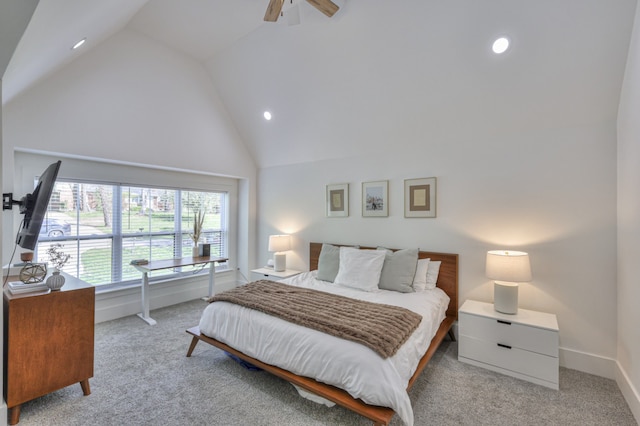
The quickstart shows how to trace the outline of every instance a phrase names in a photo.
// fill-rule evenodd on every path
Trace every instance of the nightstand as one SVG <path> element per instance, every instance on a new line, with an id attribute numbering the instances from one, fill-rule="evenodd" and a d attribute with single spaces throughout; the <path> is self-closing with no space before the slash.
<path id="1" fill-rule="evenodd" d="M 552 314 L 520 309 L 513 315 L 503 314 L 495 311 L 493 304 L 467 300 L 458 311 L 459 330 L 459 361 L 471 364 L 558 390 L 559 386 L 558 327 L 556 316 Z"/>
<path id="2" fill-rule="evenodd" d="M 252 276 L 252 280 L 266 279 L 268 280 L 277 281 L 294 276 L 302 272 L 300 271 L 290 269 L 286 269 L 282 271 L 277 272 L 272 269 L 274 268 L 259 268 L 257 269 L 251 270 Z"/>

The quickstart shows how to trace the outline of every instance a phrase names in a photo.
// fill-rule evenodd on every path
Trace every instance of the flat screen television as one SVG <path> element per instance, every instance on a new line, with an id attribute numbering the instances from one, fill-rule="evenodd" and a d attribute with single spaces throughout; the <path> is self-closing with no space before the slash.
<path id="1" fill-rule="evenodd" d="M 30 250 L 34 250 L 36 245 L 42 224 L 47 211 L 49 202 L 61 163 L 61 160 L 49 165 L 39 178 L 38 183 L 32 194 L 25 195 L 19 202 L 20 209 L 20 213 L 24 215 L 24 221 L 16 239 L 16 243 L 23 248 Z"/>

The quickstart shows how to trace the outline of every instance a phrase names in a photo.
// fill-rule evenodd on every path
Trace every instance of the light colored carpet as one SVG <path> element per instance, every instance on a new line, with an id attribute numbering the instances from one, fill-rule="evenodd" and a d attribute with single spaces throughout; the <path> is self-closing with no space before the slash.
<path id="1" fill-rule="evenodd" d="M 291 385 L 265 372 L 248 371 L 216 348 L 200 342 L 190 358 L 185 357 L 191 338 L 184 330 L 198 323 L 205 302 L 198 300 L 153 311 L 151 316 L 159 322 L 156 326 L 149 326 L 134 316 L 95 325 L 95 375 L 90 381 L 92 394 L 84 397 L 79 384 L 68 387 L 23 405 L 20 425 L 271 425 L 275 426 L 352 425 L 372 425 L 368 421 L 339 407 L 328 408 L 301 398 Z M 458 362 L 456 343 L 445 341 L 410 393 L 417 425 L 637 425 L 614 381 L 567 369 L 560 369 L 560 390 L 556 391 Z M 394 426 L 402 425 L 397 416 L 391 421 Z"/>

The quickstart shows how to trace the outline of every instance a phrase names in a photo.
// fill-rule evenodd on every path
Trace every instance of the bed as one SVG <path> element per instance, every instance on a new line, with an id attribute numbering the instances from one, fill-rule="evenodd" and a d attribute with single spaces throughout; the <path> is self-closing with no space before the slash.
<path id="1" fill-rule="evenodd" d="M 301 391 L 342 406 L 373 421 L 374 425 L 388 425 L 392 417 L 397 413 L 406 424 L 413 423 L 413 414 L 408 397 L 408 392 L 446 336 L 455 339 L 450 329 L 457 318 L 458 296 L 458 255 L 452 254 L 418 251 L 418 258 L 441 262 L 434 293 L 442 304 L 436 309 L 441 311 L 434 324 L 422 320 L 419 328 L 426 328 L 433 337 L 429 340 L 412 333 L 407 344 L 403 344 L 391 358 L 383 359 L 368 348 L 353 342 L 349 342 L 292 324 L 278 318 L 267 319 L 264 313 L 225 303 L 214 302 L 206 308 L 200 324 L 187 330 L 193 337 L 187 353 L 188 358 L 200 340 L 217 347 L 238 358 L 265 370 L 290 382 Z M 325 286 L 325 282 L 316 280 L 323 244 L 311 242 L 310 247 L 310 272 L 284 282 L 292 286 Z M 282 327 L 287 338 L 283 339 L 270 334 L 269 344 L 259 346 L 256 336 L 245 336 L 237 330 L 249 330 L 237 326 L 236 322 L 253 321 L 251 327 L 257 335 L 275 332 L 279 323 L 285 323 Z M 352 296 L 378 302 L 378 297 L 385 297 L 388 292 L 393 300 L 408 300 L 405 295 L 384 291 L 371 293 L 361 296 L 363 292 L 355 291 L 359 294 Z M 294 348 L 263 348 L 273 346 L 273 342 L 296 342 L 309 341 L 309 348 L 302 348 L 296 343 Z M 329 340 L 325 341 L 320 339 L 342 340 L 348 349 L 327 353 L 322 351 L 334 344 Z M 291 358 L 305 358 L 304 367 L 288 364 Z M 323 289 L 319 290 L 335 292 L 350 297 L 350 289 Z M 360 370 L 348 370 L 356 367 L 346 365 L 345 353 L 354 360 Z M 333 380 L 333 375 L 344 375 L 349 373 L 349 383 Z M 211 322 L 224 325 L 230 332 L 211 328 Z M 346 371 L 333 371 L 334 367 L 322 369 L 322 365 L 343 366 Z M 327 361 L 327 356 L 339 353 L 336 362 Z M 412 303 L 419 297 L 427 297 L 413 292 Z M 354 375 L 358 377 L 358 383 L 350 384 Z M 360 250 L 377 249 L 374 247 L 359 247 Z M 259 329 L 267 321 L 274 321 L 275 325 L 270 323 Z M 380 386 L 371 380 L 376 380 L 385 386 Z M 411 339 L 417 339 L 416 348 Z M 394 376 L 396 369 L 400 377 Z M 382 362 L 379 367 L 374 362 Z M 308 356 L 301 357 L 301 352 Z M 275 359 L 274 354 L 281 354 Z"/>

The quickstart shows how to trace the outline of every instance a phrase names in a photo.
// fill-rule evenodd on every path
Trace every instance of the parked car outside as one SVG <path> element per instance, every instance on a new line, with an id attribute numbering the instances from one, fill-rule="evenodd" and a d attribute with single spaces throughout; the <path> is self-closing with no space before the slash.
<path id="1" fill-rule="evenodd" d="M 57 237 L 65 236 L 71 234 L 71 225 L 64 221 L 58 219 L 52 218 L 44 218 L 39 234 L 40 236 Z"/>

